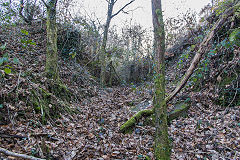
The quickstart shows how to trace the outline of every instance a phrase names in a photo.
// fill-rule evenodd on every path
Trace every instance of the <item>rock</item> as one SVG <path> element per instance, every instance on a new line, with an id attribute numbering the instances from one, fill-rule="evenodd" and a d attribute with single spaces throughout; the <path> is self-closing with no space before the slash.
<path id="1" fill-rule="evenodd" d="M 115 151 L 111 154 L 114 158 L 115 157 L 121 153 L 119 151 Z"/>

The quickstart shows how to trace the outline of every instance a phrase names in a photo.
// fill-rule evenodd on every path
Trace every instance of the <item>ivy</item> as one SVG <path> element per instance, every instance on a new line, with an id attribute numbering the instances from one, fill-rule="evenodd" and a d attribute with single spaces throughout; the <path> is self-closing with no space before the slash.
<path id="1" fill-rule="evenodd" d="M 0 69 L 3 70 L 5 74 L 10 74 L 12 73 L 12 69 L 13 67 L 8 64 L 11 62 L 13 62 L 15 64 L 20 64 L 19 59 L 15 57 L 14 56 L 13 61 L 8 60 L 10 59 L 8 53 L 6 53 L 2 55 L 4 56 L 2 57 L 0 57 Z M 7 45 L 5 42 L 4 47 L 0 47 L 0 50 L 4 51 L 6 49 L 6 45 Z"/>
<path id="2" fill-rule="evenodd" d="M 227 10 L 232 3 L 232 0 L 224 0 L 220 2 L 219 1 L 218 6 L 216 10 L 216 15 L 218 16 L 225 12 L 226 10 L 226 8 Z"/>
<path id="3" fill-rule="evenodd" d="M 240 28 L 235 29 L 232 33 L 231 33 L 229 37 L 229 41 L 233 44 L 239 47 L 240 47 Z"/>

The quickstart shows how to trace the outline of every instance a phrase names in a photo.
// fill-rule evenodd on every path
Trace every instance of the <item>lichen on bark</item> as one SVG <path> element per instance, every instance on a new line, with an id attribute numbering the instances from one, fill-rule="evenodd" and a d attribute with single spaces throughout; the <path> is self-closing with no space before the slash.
<path id="1" fill-rule="evenodd" d="M 46 3 L 47 11 L 47 48 L 46 61 L 46 65 L 45 69 L 46 71 L 47 77 L 56 80 L 54 81 L 59 81 L 58 68 L 58 61 L 57 42 L 57 34 L 56 15 L 56 6 L 57 0 L 50 0 L 47 5 Z"/>
<path id="2" fill-rule="evenodd" d="M 164 57 L 165 49 L 165 39 L 164 24 L 163 20 L 162 9 L 161 0 L 152 0 L 152 14 L 153 18 L 154 34 L 154 48 L 155 58 L 154 56 L 155 63 L 154 68 L 156 75 L 154 81 L 155 92 L 153 101 L 155 117 L 155 129 L 156 127 L 155 137 L 154 154 L 156 160 L 166 160 L 170 159 L 170 155 L 171 151 L 170 144 L 168 137 L 167 113 L 167 107 L 165 99 L 165 61 Z"/>

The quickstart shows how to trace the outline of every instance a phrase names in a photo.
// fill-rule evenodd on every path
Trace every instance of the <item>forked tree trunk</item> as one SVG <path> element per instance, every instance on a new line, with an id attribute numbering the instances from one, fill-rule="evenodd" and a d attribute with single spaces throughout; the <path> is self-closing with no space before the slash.
<path id="1" fill-rule="evenodd" d="M 166 160 L 170 159 L 170 155 L 171 151 L 168 136 L 167 114 L 167 108 L 165 98 L 165 61 L 164 57 L 165 49 L 165 38 L 164 25 L 162 11 L 161 0 L 152 0 L 152 13 L 154 32 L 154 50 L 155 56 L 154 60 L 155 66 L 154 64 L 155 75 L 154 84 L 155 90 L 153 103 L 154 107 L 155 121 L 155 125 L 156 129 L 155 136 L 154 155 L 156 160 Z"/>

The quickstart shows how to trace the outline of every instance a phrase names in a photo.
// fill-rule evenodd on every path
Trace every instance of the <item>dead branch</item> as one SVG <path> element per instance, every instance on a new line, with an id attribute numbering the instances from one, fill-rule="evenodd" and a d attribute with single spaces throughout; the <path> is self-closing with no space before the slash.
<path id="1" fill-rule="evenodd" d="M 215 35 L 222 27 L 225 21 L 232 15 L 233 15 L 234 11 L 235 8 L 240 6 L 240 2 L 237 3 L 237 4 L 225 11 L 219 19 L 212 28 L 211 30 L 200 45 L 199 49 L 193 59 L 191 64 L 186 73 L 179 84 L 171 94 L 166 98 L 166 102 L 168 102 L 173 99 L 176 94 L 183 88 L 190 77 L 193 73 L 196 67 L 201 59 L 202 55 L 207 52 L 208 49 L 207 48 L 209 44 L 209 42 L 213 39 Z"/>
<path id="2" fill-rule="evenodd" d="M 131 129 L 132 127 L 136 125 L 135 124 L 139 122 L 142 117 L 148 117 L 152 115 L 153 113 L 154 115 L 154 113 L 153 109 L 148 109 L 150 110 L 144 110 L 140 111 L 137 113 L 126 122 L 120 127 L 120 132 L 125 133 L 132 130 Z M 167 119 L 169 125 L 171 121 L 181 116 L 185 115 L 185 114 L 190 107 L 190 105 L 183 105 L 179 108 L 176 108 L 176 109 L 169 113 L 168 112 L 168 117 Z"/>
<path id="3" fill-rule="evenodd" d="M 126 4 L 114 14 L 111 16 L 111 18 L 115 17 L 117 15 L 122 11 L 128 6 L 136 0 L 131 0 L 130 2 Z"/>
<path id="4" fill-rule="evenodd" d="M 21 154 L 13 152 L 10 151 L 0 147 L 0 153 L 2 153 L 6 155 L 15 157 L 27 159 L 32 160 L 44 160 L 46 159 L 37 158 L 32 156 L 24 155 L 26 154 Z"/>
<path id="5" fill-rule="evenodd" d="M 0 137 L 3 138 L 15 138 L 22 139 L 26 139 L 28 138 L 23 136 L 17 135 L 12 135 L 1 133 L 0 132 Z"/>

